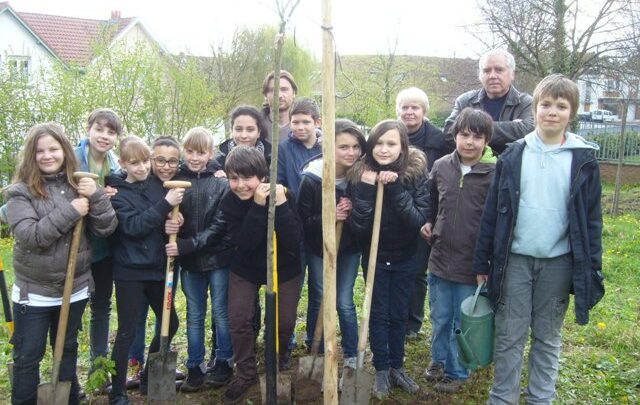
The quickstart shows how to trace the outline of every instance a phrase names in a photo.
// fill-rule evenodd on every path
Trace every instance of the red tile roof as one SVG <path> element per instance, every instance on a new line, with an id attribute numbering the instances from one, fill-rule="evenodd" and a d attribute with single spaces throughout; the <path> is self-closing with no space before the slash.
<path id="1" fill-rule="evenodd" d="M 33 13 L 17 12 L 15 13 L 28 25 L 63 62 L 84 65 L 89 61 L 94 53 L 94 48 L 103 35 L 108 35 L 107 39 L 110 41 L 127 27 L 136 18 L 119 18 L 112 20 L 99 20 L 76 18 Z"/>

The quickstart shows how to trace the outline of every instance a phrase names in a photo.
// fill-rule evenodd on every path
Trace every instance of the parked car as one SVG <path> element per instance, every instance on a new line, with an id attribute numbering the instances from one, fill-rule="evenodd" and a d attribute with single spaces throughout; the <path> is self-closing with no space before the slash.
<path id="1" fill-rule="evenodd" d="M 619 119 L 618 118 L 618 117 L 610 111 L 606 110 L 602 110 L 598 109 L 599 110 L 594 110 L 590 112 L 591 114 L 591 121 L 598 122 L 611 122 Z"/>

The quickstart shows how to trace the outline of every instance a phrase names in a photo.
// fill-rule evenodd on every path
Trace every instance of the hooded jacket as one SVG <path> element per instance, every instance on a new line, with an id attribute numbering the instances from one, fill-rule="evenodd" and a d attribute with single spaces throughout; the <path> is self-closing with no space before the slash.
<path id="1" fill-rule="evenodd" d="M 526 93 L 520 92 L 512 85 L 508 92 L 501 112 L 499 121 L 494 122 L 493 127 L 493 134 L 489 145 L 494 151 L 497 156 L 505 150 L 507 144 L 522 138 L 527 134 L 534 130 L 534 121 L 532 105 L 533 101 L 532 97 Z M 484 110 L 483 106 L 483 102 L 487 95 L 484 89 L 470 91 L 463 94 L 458 97 L 455 102 L 454 107 L 450 115 L 445 121 L 443 132 L 444 132 L 446 141 L 455 149 L 454 134 L 451 133 L 451 129 L 457 117 L 464 108 L 469 107 L 476 109 Z"/>
<path id="2" fill-rule="evenodd" d="M 231 251 L 230 240 L 226 233 L 224 217 L 220 209 L 220 204 L 225 194 L 229 191 L 228 180 L 214 176 L 215 170 L 211 164 L 204 171 L 196 173 L 190 170 L 184 163 L 175 179 L 191 182 L 191 187 L 187 188 L 180 209 L 184 218 L 184 223 L 179 232 L 177 240 L 177 244 L 180 255 L 178 259 L 183 271 L 210 271 L 228 267 L 230 263 L 230 257 Z"/>
<path id="3" fill-rule="evenodd" d="M 321 142 L 321 133 L 316 129 L 316 135 L 317 139 L 314 145 L 310 148 L 308 148 L 290 132 L 288 138 L 284 140 L 279 144 L 278 151 L 278 159 L 277 178 L 278 182 L 288 188 L 291 193 L 297 197 L 303 169 L 305 164 L 315 157 L 322 153 Z"/>
<path id="4" fill-rule="evenodd" d="M 323 159 L 319 158 L 310 162 L 303 171 L 302 176 L 297 203 L 298 213 L 303 225 L 305 243 L 317 257 L 323 257 L 322 210 L 322 173 Z M 343 226 L 340 244 L 339 252 L 351 253 L 359 251 L 353 234 L 350 228 Z M 342 196 L 349 198 L 347 192 L 347 183 L 340 185 L 336 185 L 336 205 Z"/>
<path id="5" fill-rule="evenodd" d="M 15 239 L 13 254 L 13 263 L 15 275 L 15 282 L 20 289 L 21 298 L 27 299 L 27 294 L 31 293 L 57 298 L 62 296 L 74 225 L 82 218 L 70 203 L 74 199 L 79 197 L 76 191 L 67 181 L 64 174 L 60 174 L 44 176 L 45 189 L 49 197 L 39 199 L 33 195 L 25 183 L 17 183 L 10 186 L 6 191 L 8 222 Z M 115 213 L 103 189 L 99 186 L 89 199 L 89 212 L 85 218 L 86 227 L 80 241 L 73 287 L 73 293 L 90 286 L 91 276 L 90 268 L 92 252 L 89 235 L 105 237 L 111 234 L 118 224 Z"/>
<path id="6" fill-rule="evenodd" d="M 164 225 L 168 215 L 171 211 L 172 207 L 165 198 L 166 192 L 158 178 L 150 174 L 145 181 L 130 183 L 125 180 L 125 175 L 110 175 L 105 182 L 118 189 L 118 193 L 112 197 L 111 202 L 116 212 L 119 222 L 117 230 L 111 238 L 114 265 L 113 270 L 114 280 L 134 281 L 160 281 L 165 279 L 166 263 L 165 245 L 167 241 Z"/>
<path id="7" fill-rule="evenodd" d="M 226 157 L 228 154 L 236 145 L 233 139 L 227 139 L 218 146 L 218 152 L 214 159 L 215 163 L 214 167 L 217 171 L 219 169 L 224 170 L 226 161 Z M 272 145 L 267 141 L 262 139 L 258 139 L 256 143 L 255 147 L 262 152 L 264 156 L 268 166 L 270 166 L 271 158 Z"/>
<path id="8" fill-rule="evenodd" d="M 589 319 L 589 311 L 604 295 L 602 267 L 602 232 L 601 185 L 599 166 L 594 154 L 594 147 L 585 143 L 585 147 L 572 149 L 572 155 L 568 212 L 568 229 L 572 261 L 572 292 L 575 296 L 575 312 L 577 324 L 586 324 Z M 489 275 L 488 283 L 489 297 L 495 306 L 503 296 L 502 288 L 513 238 L 513 232 L 518 215 L 522 161 L 526 140 L 522 139 L 511 144 L 498 160 L 494 179 L 487 198 L 481 221 L 480 231 L 474 254 L 473 267 L 474 273 Z M 573 137 L 579 141 L 583 139 L 574 134 L 567 133 L 567 137 Z M 530 235 L 533 239 L 539 235 Z"/>
<path id="9" fill-rule="evenodd" d="M 409 163 L 405 172 L 400 175 L 397 181 L 384 186 L 384 193 L 379 243 L 377 261 L 382 262 L 395 262 L 405 260 L 415 253 L 418 234 L 420 228 L 430 216 L 429 192 L 425 175 L 426 167 L 426 159 L 424 153 L 413 147 L 409 147 Z M 366 169 L 366 164 L 362 160 L 354 165 L 348 176 L 350 183 L 353 207 L 348 223 L 358 242 L 364 256 L 368 257 L 372 233 L 376 194 L 376 185 L 367 184 L 360 180 L 362 172 Z"/>
<path id="10" fill-rule="evenodd" d="M 484 153 L 479 162 L 473 165 L 469 173 L 462 175 L 459 156 L 456 151 L 436 161 L 430 173 L 429 184 L 432 217 L 427 222 L 433 223 L 431 246 L 431 253 L 428 268 L 430 272 L 439 277 L 449 281 L 466 284 L 476 284 L 476 275 L 472 271 L 472 265 L 474 250 L 484 204 L 495 169 L 496 158 L 492 154 L 491 149 L 486 147 Z"/>

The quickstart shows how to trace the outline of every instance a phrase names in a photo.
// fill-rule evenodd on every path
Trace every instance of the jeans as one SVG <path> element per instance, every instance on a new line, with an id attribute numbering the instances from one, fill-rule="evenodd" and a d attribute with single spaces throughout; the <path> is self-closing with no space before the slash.
<path id="1" fill-rule="evenodd" d="M 55 342 L 61 306 L 45 307 L 37 307 L 14 303 L 13 312 L 15 330 L 11 340 L 13 347 L 13 376 L 11 396 L 12 404 L 22 404 L 37 405 L 37 390 L 40 379 L 40 363 L 45 353 L 47 342 L 47 337 L 50 336 L 51 347 L 55 347 Z M 82 316 L 87 303 L 87 299 L 71 303 L 59 376 L 59 381 L 71 381 L 69 404 L 78 404 L 79 385 L 76 373 L 78 344 L 78 332 L 81 326 Z M 47 382 L 51 376 L 47 376 Z"/>
<path id="2" fill-rule="evenodd" d="M 373 365 L 377 371 L 387 370 L 391 367 L 397 369 L 403 367 L 405 336 L 409 303 L 415 283 L 416 262 L 414 256 L 402 261 L 392 263 L 377 261 L 371 309 L 369 336 L 371 350 L 373 354 Z M 365 262 L 362 267 L 366 267 Z"/>
<path id="3" fill-rule="evenodd" d="M 345 358 L 357 356 L 358 330 L 357 317 L 354 299 L 354 286 L 360 262 L 360 252 L 352 253 L 340 253 L 337 258 L 336 279 L 336 287 L 337 309 L 342 337 L 342 347 Z M 322 302 L 323 288 L 323 261 L 322 257 L 317 256 L 308 249 L 306 254 L 308 267 L 308 296 L 307 319 L 307 337 L 306 341 L 307 347 L 311 347 L 318 314 Z M 321 343 L 319 352 L 323 352 L 323 343 Z"/>
<path id="4" fill-rule="evenodd" d="M 141 299 L 145 295 L 157 319 L 161 321 L 164 304 L 164 281 L 124 281 L 116 280 L 115 284 L 118 320 L 118 329 L 111 357 L 115 364 L 116 374 L 112 376 L 112 389 L 110 398 L 127 392 L 125 386 L 127 374 L 128 363 L 127 359 L 129 350 L 134 338 L 135 329 L 140 316 L 139 311 Z M 175 300 L 172 300 L 170 312 L 169 329 L 169 342 L 175 334 L 178 328 L 178 321 L 175 309 Z M 149 353 L 155 353 L 159 351 L 160 341 L 160 334 L 156 333 L 149 347 Z"/>
<path id="5" fill-rule="evenodd" d="M 528 359 L 528 386 L 525 393 L 527 404 L 551 404 L 555 397 L 555 387 L 558 371 L 562 327 L 568 306 L 572 272 L 572 259 L 570 254 L 550 259 L 538 259 L 513 253 L 509 255 L 504 277 L 503 296 L 497 305 L 495 319 L 494 383 L 490 391 L 488 404 L 519 404 L 521 371 L 528 332 L 531 328 L 531 346 Z"/>
<path id="6" fill-rule="evenodd" d="M 229 269 L 224 269 L 203 272 L 182 270 L 181 274 L 183 291 L 187 302 L 187 331 L 188 353 L 187 368 L 195 368 L 204 362 L 205 354 L 205 318 L 207 311 L 207 293 L 208 291 L 212 302 L 212 322 L 215 322 L 216 332 L 216 359 L 222 361 L 229 361 L 233 356 L 227 311 L 228 299 Z"/>
<path id="7" fill-rule="evenodd" d="M 140 303 L 139 312 L 139 318 L 135 330 L 135 337 L 129 350 L 128 359 L 136 359 L 140 364 L 144 364 L 144 354 L 146 343 L 146 331 L 149 303 L 145 296 L 143 296 Z M 159 325 L 156 321 L 156 327 Z"/>
<path id="8" fill-rule="evenodd" d="M 107 257 L 97 262 L 91 264 L 91 268 L 95 289 L 91 296 L 89 301 L 91 313 L 90 326 L 90 357 L 92 362 L 98 356 L 106 357 L 108 354 L 108 346 L 111 306 L 111 301 L 113 289 L 113 263 L 111 257 Z"/>
<path id="9" fill-rule="evenodd" d="M 411 332 L 418 333 L 421 328 L 425 318 L 424 309 L 425 301 L 428 287 L 427 272 L 427 268 L 431 247 L 419 234 L 418 238 L 416 254 L 417 265 L 417 269 L 415 281 L 416 284 L 411 299 L 409 307 L 409 315 L 407 327 L 407 333 Z"/>
<path id="10" fill-rule="evenodd" d="M 469 371 L 462 366 L 458 360 L 458 346 L 454 331 L 460 327 L 460 306 L 463 300 L 474 293 L 478 286 L 453 282 L 429 273 L 428 278 L 430 293 L 430 317 L 432 325 L 431 350 L 432 362 L 443 365 L 445 375 L 453 379 L 468 379 Z"/>

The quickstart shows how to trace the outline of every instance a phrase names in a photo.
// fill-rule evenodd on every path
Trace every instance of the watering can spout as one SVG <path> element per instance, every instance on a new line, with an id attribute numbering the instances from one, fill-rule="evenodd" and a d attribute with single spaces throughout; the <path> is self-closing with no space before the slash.
<path id="1" fill-rule="evenodd" d="M 458 344 L 460 357 L 459 360 L 462 365 L 468 369 L 476 369 L 480 365 L 478 360 L 469 343 L 466 338 L 461 329 L 455 329 L 455 336 Z"/>

